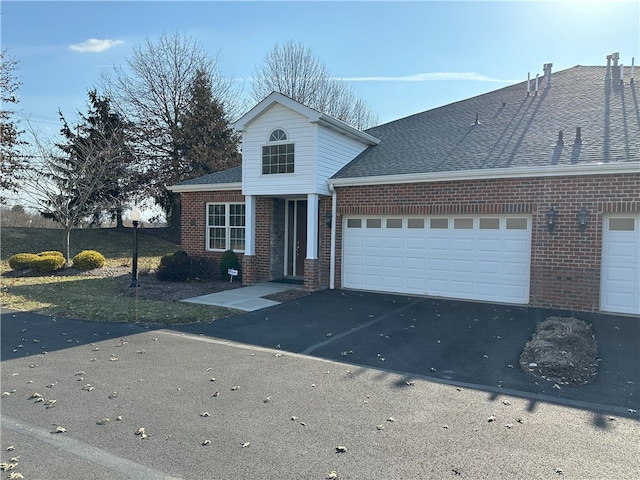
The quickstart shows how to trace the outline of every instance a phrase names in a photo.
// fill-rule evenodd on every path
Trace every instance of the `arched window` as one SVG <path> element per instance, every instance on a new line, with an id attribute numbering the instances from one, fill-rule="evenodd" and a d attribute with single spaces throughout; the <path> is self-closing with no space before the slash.
<path id="1" fill-rule="evenodd" d="M 269 142 L 273 142 L 286 141 L 287 139 L 287 135 L 285 131 L 281 129 L 276 129 L 271 132 L 269 139 Z"/>
<path id="2" fill-rule="evenodd" d="M 284 143 L 289 139 L 286 133 L 283 129 L 277 128 L 272 131 L 269 137 L 269 143 L 262 146 L 262 174 L 273 174 L 294 173 L 294 143 Z"/>

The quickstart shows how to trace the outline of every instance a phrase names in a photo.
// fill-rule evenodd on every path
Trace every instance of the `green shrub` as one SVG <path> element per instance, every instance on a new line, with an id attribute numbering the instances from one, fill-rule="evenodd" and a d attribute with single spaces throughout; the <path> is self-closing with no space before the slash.
<path id="1" fill-rule="evenodd" d="M 30 264 L 30 268 L 34 271 L 41 273 L 49 273 L 60 269 L 64 267 L 66 263 L 64 256 L 55 254 L 45 255 L 39 254 Z"/>
<path id="2" fill-rule="evenodd" d="M 44 252 L 40 252 L 36 255 L 41 256 L 58 256 L 64 258 L 65 258 L 63 253 L 59 251 L 42 251 Z"/>
<path id="3" fill-rule="evenodd" d="M 190 258 L 186 252 L 182 250 L 179 250 L 172 253 L 169 253 L 162 256 L 160 262 L 156 275 L 159 281 L 183 281 L 188 280 L 190 276 L 191 264 Z"/>
<path id="4" fill-rule="evenodd" d="M 212 278 L 210 265 L 206 259 L 201 257 L 190 257 L 190 279 L 198 279 L 203 280 Z"/>
<path id="5" fill-rule="evenodd" d="M 79 270 L 90 270 L 104 267 L 105 262 L 105 258 L 100 252 L 93 250 L 84 250 L 79 253 L 74 257 L 72 261 L 73 267 Z"/>
<path id="6" fill-rule="evenodd" d="M 229 276 L 228 269 L 234 269 L 239 271 L 240 269 L 239 259 L 233 250 L 228 250 L 224 252 L 221 258 L 220 265 L 220 270 L 222 278 L 227 279 Z"/>
<path id="7" fill-rule="evenodd" d="M 30 265 L 32 261 L 38 258 L 38 255 L 30 253 L 19 253 L 10 257 L 8 261 L 10 268 L 14 270 L 22 270 L 30 268 Z"/>

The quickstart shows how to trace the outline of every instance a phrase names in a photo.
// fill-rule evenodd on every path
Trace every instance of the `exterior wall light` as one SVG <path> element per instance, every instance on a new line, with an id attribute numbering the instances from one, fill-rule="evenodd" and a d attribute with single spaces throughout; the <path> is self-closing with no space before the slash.
<path id="1" fill-rule="evenodd" d="M 589 213 L 586 207 L 587 206 L 583 206 L 579 212 L 578 214 L 579 228 L 581 233 L 585 233 L 587 225 L 588 221 Z"/>
<path id="2" fill-rule="evenodd" d="M 325 215 L 325 223 L 327 227 L 327 228 L 331 228 L 332 224 L 332 213 L 330 212 L 326 212 Z"/>
<path id="3" fill-rule="evenodd" d="M 546 215 L 547 217 L 547 224 L 548 232 L 550 233 L 554 232 L 557 215 L 557 213 L 553 206 L 551 206 Z"/>

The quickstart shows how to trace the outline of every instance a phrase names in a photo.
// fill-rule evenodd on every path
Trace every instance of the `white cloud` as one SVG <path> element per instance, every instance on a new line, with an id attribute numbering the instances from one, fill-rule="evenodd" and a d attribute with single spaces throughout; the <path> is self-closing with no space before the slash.
<path id="1" fill-rule="evenodd" d="M 419 82 L 445 80 L 455 80 L 478 81 L 504 83 L 512 83 L 516 80 L 506 80 L 493 78 L 485 75 L 473 72 L 429 72 L 403 76 L 382 76 L 360 77 L 340 77 L 339 80 L 356 82 L 359 81 L 382 82 L 396 81 L 397 82 Z"/>
<path id="2" fill-rule="evenodd" d="M 82 53 L 93 53 L 102 52 L 107 50 L 113 47 L 125 43 L 121 40 L 101 39 L 97 39 L 91 38 L 81 43 L 70 45 L 69 48 L 71 50 Z"/>

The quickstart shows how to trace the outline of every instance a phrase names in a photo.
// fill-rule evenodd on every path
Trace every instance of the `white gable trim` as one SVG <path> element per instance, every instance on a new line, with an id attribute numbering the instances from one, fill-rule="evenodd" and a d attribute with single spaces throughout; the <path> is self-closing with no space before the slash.
<path id="1" fill-rule="evenodd" d="M 166 188 L 171 191 L 178 193 L 197 192 L 220 191 L 225 191 L 242 190 L 242 183 L 219 183 L 215 184 L 195 184 L 181 185 L 167 186 Z"/>
<path id="2" fill-rule="evenodd" d="M 369 145 L 375 145 L 381 142 L 380 140 L 366 133 L 352 127 L 343 122 L 304 105 L 278 92 L 273 92 L 260 102 L 239 119 L 232 125 L 233 129 L 239 132 L 245 132 L 248 126 L 276 103 L 278 103 L 290 109 L 303 116 L 311 123 L 317 123 L 331 129 L 358 140 L 363 143 Z"/>
<path id="3" fill-rule="evenodd" d="M 640 162 L 620 162 L 616 163 L 596 163 L 584 165 L 574 165 L 531 167 L 484 169 L 428 173 L 392 175 L 328 179 L 329 186 L 341 187 L 348 186 L 377 185 L 436 182 L 493 179 L 537 177 L 568 176 L 640 173 Z"/>

